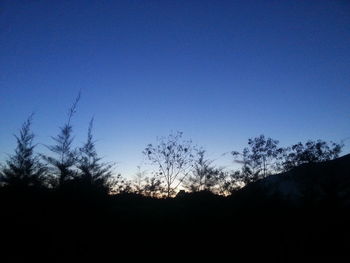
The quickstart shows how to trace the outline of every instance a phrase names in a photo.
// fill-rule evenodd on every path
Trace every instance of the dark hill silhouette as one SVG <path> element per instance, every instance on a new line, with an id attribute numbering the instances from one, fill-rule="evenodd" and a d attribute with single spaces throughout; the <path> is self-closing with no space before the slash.
<path id="1" fill-rule="evenodd" d="M 224 257 L 233 261 L 240 258 L 260 260 L 267 259 L 271 262 L 294 262 L 301 259 L 312 260 L 323 258 L 335 259 L 348 256 L 350 227 L 349 223 L 349 186 L 350 154 L 332 161 L 303 165 L 283 174 L 274 175 L 251 184 L 229 197 L 219 196 L 207 191 L 192 193 L 181 193 L 175 198 L 158 199 L 130 193 L 111 195 L 83 191 L 79 191 L 79 185 L 65 191 L 52 189 L 32 188 L 23 189 L 6 187 L 0 188 L 1 211 L 0 223 L 1 229 L 1 262 L 27 262 L 32 259 L 54 262 L 94 260 L 100 262 L 116 262 L 125 257 L 140 257 L 144 260 L 153 260 L 168 258 L 182 260 L 191 256 L 199 260 L 214 258 L 218 262 Z M 290 180 L 294 180 L 297 191 L 286 192 L 282 186 Z"/>
<path id="2" fill-rule="evenodd" d="M 324 205 L 327 203 L 333 206 L 344 206 L 349 207 L 350 203 L 350 154 L 349 154 L 333 160 L 323 162 L 303 164 L 287 172 L 273 175 L 267 177 L 250 184 L 241 190 L 245 195 L 250 195 L 259 193 L 267 197 L 277 197 L 282 200 L 289 201 L 295 204 L 301 205 L 307 202 L 317 205 Z"/>

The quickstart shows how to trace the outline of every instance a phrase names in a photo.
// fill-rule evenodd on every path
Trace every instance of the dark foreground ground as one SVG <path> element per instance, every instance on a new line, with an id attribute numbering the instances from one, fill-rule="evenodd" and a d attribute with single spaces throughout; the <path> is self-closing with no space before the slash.
<path id="1" fill-rule="evenodd" d="M 156 261 L 183 260 L 191 257 L 197 260 L 210 259 L 220 262 L 224 257 L 230 261 L 249 259 L 261 260 L 266 258 L 271 262 L 293 262 L 305 259 L 315 260 L 327 258 L 331 260 L 347 258 L 350 251 L 350 216 L 348 207 L 329 202 L 313 203 L 304 202 L 296 205 L 276 197 L 265 198 L 257 193 L 240 193 L 226 198 L 206 193 L 190 194 L 172 199 L 157 200 L 129 194 L 113 196 L 85 194 L 52 192 L 47 190 L 37 191 L 16 191 L 2 188 L 0 192 L 1 212 L 0 222 L 1 232 L 1 262 L 28 262 L 32 259 L 48 262 L 85 261 L 92 258 L 95 262 L 122 262 L 137 259 Z"/>

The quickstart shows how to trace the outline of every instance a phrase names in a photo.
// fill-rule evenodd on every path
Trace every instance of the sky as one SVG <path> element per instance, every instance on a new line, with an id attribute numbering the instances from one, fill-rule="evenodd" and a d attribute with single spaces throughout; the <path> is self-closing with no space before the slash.
<path id="1" fill-rule="evenodd" d="M 38 151 L 46 152 L 45 146 L 53 143 L 51 136 L 55 136 L 67 118 L 67 112 L 80 90 L 82 95 L 72 121 L 76 147 L 85 141 L 89 120 L 94 117 L 94 135 L 99 153 L 107 161 L 116 162 L 116 171 L 127 177 L 136 173 L 138 165 L 144 165 L 143 150 L 148 143 L 155 143 L 157 136 L 165 136 L 172 132 L 183 131 L 185 139 L 190 139 L 207 150 L 209 158 L 215 159 L 218 165 L 229 167 L 233 164 L 228 152 L 245 148 L 248 138 L 264 134 L 280 141 L 283 146 L 310 139 L 320 139 L 339 142 L 350 137 L 350 1 L 249 1 L 190 1 L 128 1 L 2 0 L 0 4 L 0 135 L 0 160 L 4 160 L 15 149 L 14 135 L 30 114 L 34 112 L 33 128 Z M 345 141 L 344 153 L 350 153 L 350 139 Z"/>

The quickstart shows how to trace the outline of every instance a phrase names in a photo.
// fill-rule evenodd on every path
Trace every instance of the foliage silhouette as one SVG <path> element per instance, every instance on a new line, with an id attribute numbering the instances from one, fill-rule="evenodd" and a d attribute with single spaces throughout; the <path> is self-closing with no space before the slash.
<path id="1" fill-rule="evenodd" d="M 113 165 L 112 164 L 102 163 L 100 158 L 96 152 L 95 143 L 93 140 L 92 132 L 93 124 L 93 119 L 90 120 L 88 131 L 87 140 L 83 146 L 84 147 L 79 148 L 79 156 L 77 162 L 77 167 L 79 171 L 75 179 L 80 185 L 81 188 L 85 187 L 88 189 L 93 189 L 101 191 L 108 193 L 111 191 L 113 186 L 111 178 L 113 173 L 112 169 Z"/>
<path id="2" fill-rule="evenodd" d="M 283 163 L 283 167 L 285 171 L 289 170 L 298 166 L 305 163 L 311 163 L 327 161 L 338 158 L 341 151 L 343 147 L 343 144 L 339 144 L 332 142 L 327 143 L 327 142 L 320 140 L 315 141 L 309 140 L 304 144 L 300 142 L 286 149 L 286 155 Z"/>
<path id="3" fill-rule="evenodd" d="M 140 171 L 140 167 L 139 166 L 139 170 L 136 175 L 134 181 L 133 185 L 134 191 L 135 193 L 149 197 L 162 197 L 163 195 L 166 191 L 163 186 L 163 182 L 161 180 L 160 176 L 156 173 L 151 177 L 146 176 L 146 172 L 144 171 Z"/>
<path id="4" fill-rule="evenodd" d="M 31 127 L 33 114 L 23 124 L 20 130 L 19 136 L 15 135 L 17 146 L 13 155 L 10 155 L 9 159 L 4 167 L 0 170 L 0 179 L 1 183 L 7 186 L 16 187 L 41 187 L 45 182 L 45 177 L 47 170 L 45 166 L 41 164 L 38 156 L 34 154 L 35 145 L 33 145 L 34 134 L 31 131 Z"/>
<path id="5" fill-rule="evenodd" d="M 81 96 L 80 92 L 68 112 L 68 118 L 66 122 L 63 127 L 60 127 L 60 133 L 55 137 L 51 137 L 57 144 L 47 147 L 51 152 L 57 156 L 56 158 L 51 156 L 46 155 L 42 155 L 42 158 L 52 167 L 50 167 L 56 177 L 50 178 L 50 180 L 52 185 L 62 188 L 68 180 L 72 179 L 76 176 L 76 172 L 73 168 L 77 161 L 77 151 L 74 149 L 72 149 L 72 144 L 73 140 L 71 120 L 76 111 L 76 108 Z"/>
<path id="6" fill-rule="evenodd" d="M 242 156 L 242 160 L 240 161 L 243 165 L 242 172 L 244 183 L 249 183 L 265 177 L 271 174 L 275 171 L 278 166 L 278 161 L 282 159 L 284 151 L 283 148 L 278 147 L 279 141 L 269 138 L 265 138 L 264 134 L 257 137 L 248 139 L 248 147 L 244 148 L 243 152 L 241 153 L 234 151 L 232 153 L 233 157 Z"/>
<path id="7" fill-rule="evenodd" d="M 207 259 L 211 256 L 218 261 L 222 257 L 251 257 L 255 261 L 265 259 L 278 262 L 294 262 L 299 259 L 348 256 L 350 228 L 348 223 L 350 219 L 350 155 L 339 157 L 343 145 L 319 140 L 296 144 L 288 148 L 280 148 L 277 141 L 262 135 L 248 141 L 248 147 L 240 154 L 232 152 L 236 159 L 241 156 L 242 170 L 233 171 L 217 168 L 212 160 L 207 159 L 204 149 L 197 150 L 190 141 L 182 141 L 182 133 L 173 134 L 159 140 L 157 145 L 148 145 L 143 153 L 157 169 L 149 174 L 141 171 L 133 182 L 119 175 L 114 176 L 111 164 L 103 162 L 97 153 L 92 133 L 93 119 L 89 124 L 86 142 L 76 151 L 72 146 L 73 139 L 71 121 L 79 99 L 79 95 L 69 112 L 68 120 L 55 139 L 56 145 L 49 147 L 56 157 L 46 156 L 42 157 L 52 166 L 50 171 L 40 162 L 33 143 L 34 136 L 31 130 L 32 116 L 25 122 L 16 137 L 17 147 L 1 170 L 0 198 L 2 215 L 0 221 L 2 229 L 0 262 L 26 262 L 32 259 L 40 259 L 52 262 L 92 260 L 110 262 L 118 257 L 130 256 L 129 251 L 136 243 L 138 253 L 144 258 L 154 260 L 155 256 L 165 251 L 167 258 L 176 254 L 173 249 L 181 245 L 182 253 L 178 254 L 179 260 L 183 260 L 183 254 L 195 256 L 197 260 Z M 46 183 L 53 177 L 56 183 Z M 199 251 L 193 249 L 194 245 L 201 247 Z"/>
<path id="8" fill-rule="evenodd" d="M 191 192 L 208 191 L 214 191 L 215 186 L 217 186 L 220 179 L 221 179 L 222 169 L 219 169 L 213 166 L 213 161 L 206 159 L 205 154 L 205 150 L 197 150 L 196 158 L 193 165 L 192 172 L 188 177 L 184 179 L 183 187 Z"/>
<path id="9" fill-rule="evenodd" d="M 198 259 L 213 258 L 220 259 L 235 254 L 237 259 L 241 254 L 246 259 L 258 260 L 267 259 L 273 262 L 293 262 L 299 258 L 329 258 L 336 259 L 347 256 L 349 242 L 347 237 L 350 233 L 349 221 L 350 179 L 350 154 L 336 160 L 319 163 L 306 164 L 292 170 L 294 177 L 299 178 L 311 175 L 314 179 L 319 178 L 318 183 L 327 182 L 323 178 L 336 178 L 348 186 L 338 189 L 349 194 L 341 196 L 342 200 L 327 199 L 325 195 L 313 196 L 315 201 L 298 203 L 282 198 L 258 186 L 262 181 L 252 183 L 228 197 L 220 196 L 208 191 L 178 194 L 175 198 L 158 199 L 130 193 L 125 193 L 101 197 L 83 198 L 52 189 L 46 191 L 26 192 L 0 187 L 0 197 L 3 215 L 0 219 L 1 226 L 6 226 L 2 232 L 2 240 L 6 240 L 1 257 L 5 263 L 7 257 L 14 262 L 22 262 L 29 259 L 48 259 L 52 262 L 68 260 L 79 260 L 94 259 L 100 262 L 115 260 L 116 255 L 130 257 L 130 245 L 141 244 L 136 250 L 143 258 L 150 259 L 156 256 L 148 254 L 156 246 L 160 252 L 170 256 L 175 251 L 167 252 L 167 248 L 181 244 L 188 256 L 194 256 Z M 193 250 L 194 243 L 207 252 L 199 253 Z M 13 247 L 15 240 L 22 240 Z M 282 180 L 288 176 L 281 174 Z"/>

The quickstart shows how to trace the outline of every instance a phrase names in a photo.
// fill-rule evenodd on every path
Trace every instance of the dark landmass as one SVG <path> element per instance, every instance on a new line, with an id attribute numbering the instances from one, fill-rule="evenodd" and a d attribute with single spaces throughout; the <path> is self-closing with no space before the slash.
<path id="1" fill-rule="evenodd" d="M 31 260 L 43 260 L 47 262 L 83 261 L 87 260 L 117 262 L 127 259 L 160 260 L 183 260 L 193 256 L 198 260 L 211 259 L 219 261 L 224 257 L 231 261 L 242 259 L 267 260 L 277 262 L 294 262 L 298 260 L 335 259 L 348 257 L 350 228 L 350 154 L 331 161 L 304 165 L 285 173 L 274 175 L 250 184 L 228 197 L 219 196 L 209 192 L 186 193 L 182 192 L 176 198 L 157 199 L 134 194 L 108 195 L 96 192 L 85 192 L 77 187 L 61 190 L 37 189 L 2 187 L 0 191 L 1 213 L 1 262 L 27 262 Z"/>

